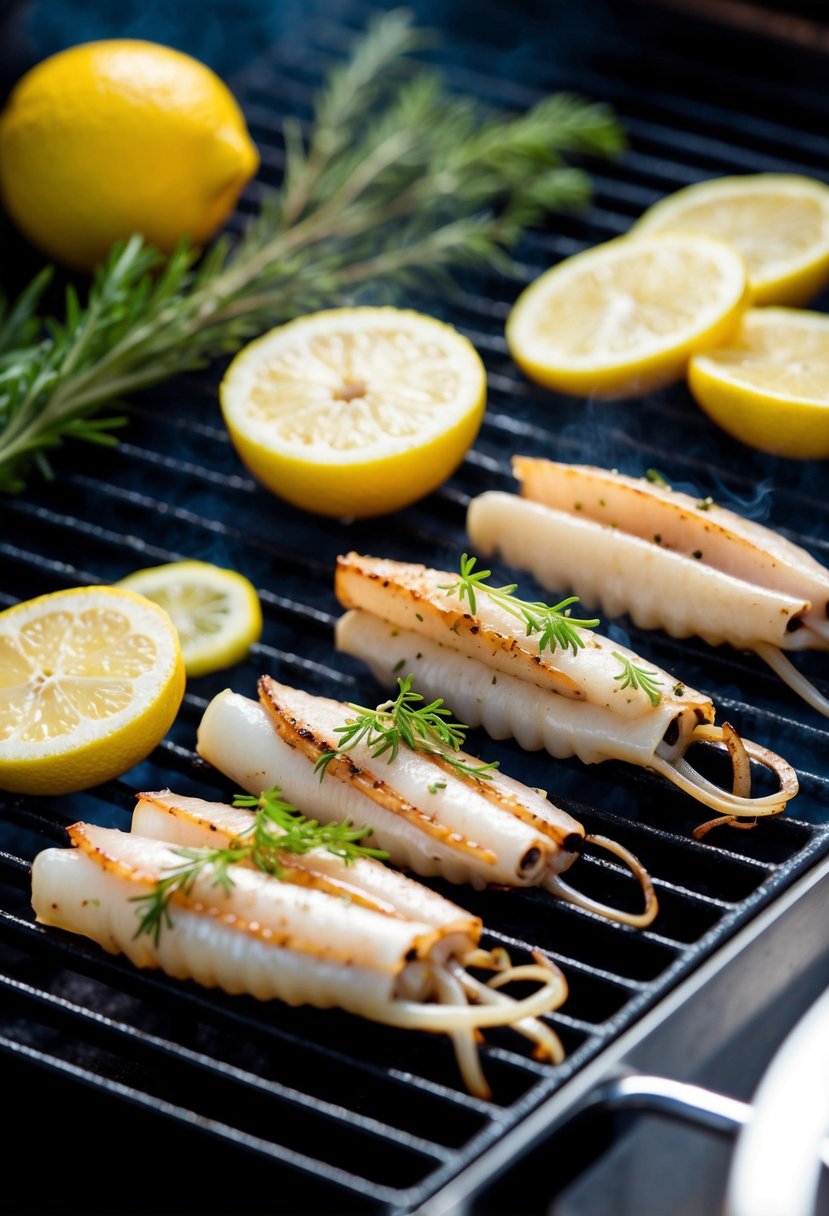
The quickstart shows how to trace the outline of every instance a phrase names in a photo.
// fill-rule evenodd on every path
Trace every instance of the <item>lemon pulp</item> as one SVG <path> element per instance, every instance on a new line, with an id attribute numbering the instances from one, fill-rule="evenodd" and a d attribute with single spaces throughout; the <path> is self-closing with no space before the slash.
<path id="1" fill-rule="evenodd" d="M 689 364 L 688 381 L 693 397 L 713 421 L 738 440 L 772 454 L 797 459 L 820 459 L 829 457 L 829 316 L 801 309 L 763 308 L 749 310 L 732 340 L 723 348 L 696 356 Z"/>
<path id="2" fill-rule="evenodd" d="M 682 376 L 690 354 L 726 340 L 735 329 L 744 306 L 746 287 L 745 267 L 739 255 L 724 242 L 692 234 L 658 234 L 654 236 L 620 238 L 575 255 L 542 274 L 521 293 L 508 318 L 505 337 L 514 358 L 528 376 L 552 388 L 580 396 L 627 396 L 655 388 Z"/>
<path id="3" fill-rule="evenodd" d="M 829 283 L 829 186 L 801 175 L 767 173 L 724 177 L 693 184 L 665 197 L 646 211 L 633 227 L 633 234 L 660 231 L 696 231 L 729 241 L 740 253 L 747 264 L 752 304 L 805 304 Z"/>
<path id="4" fill-rule="evenodd" d="M 228 667 L 243 659 L 262 632 L 261 606 L 256 590 L 247 578 L 237 572 L 196 560 L 170 563 L 138 571 L 121 580 L 119 584 L 147 597 L 165 609 L 177 630 L 188 676 L 199 676 Z"/>
<path id="5" fill-rule="evenodd" d="M 454 471 L 478 433 L 485 405 L 486 387 L 483 363 L 472 345 L 456 329 L 433 318 L 407 310 L 369 307 L 331 310 L 299 318 L 248 345 L 232 362 L 222 382 L 220 396 L 224 419 L 239 456 L 258 479 L 276 494 L 307 510 L 334 516 L 377 516 L 407 505 L 435 489 Z"/>
<path id="6" fill-rule="evenodd" d="M 177 637 L 167 614 L 144 598 L 112 588 L 77 588 L 28 600 L 0 614 L 0 788 L 29 793 L 61 793 L 84 788 L 115 777 L 145 757 L 156 746 L 173 722 L 184 692 L 185 673 Z"/>

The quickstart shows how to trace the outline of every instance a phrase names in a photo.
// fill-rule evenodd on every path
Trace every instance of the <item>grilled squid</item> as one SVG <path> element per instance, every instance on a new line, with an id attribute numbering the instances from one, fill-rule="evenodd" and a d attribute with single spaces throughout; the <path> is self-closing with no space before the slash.
<path id="1" fill-rule="evenodd" d="M 575 756 L 589 764 L 613 758 L 652 769 L 728 820 L 779 814 L 798 789 L 797 775 L 785 760 L 760 745 L 741 739 L 733 727 L 715 726 L 715 709 L 710 699 L 593 630 L 575 627 L 579 645 L 540 649 L 538 632 L 534 631 L 478 585 L 474 607 L 458 593 L 458 575 L 417 565 L 350 554 L 337 559 L 336 594 L 347 611 L 336 626 L 337 648 L 366 662 L 381 685 L 392 687 L 398 670 L 414 671 L 417 684 L 427 696 L 443 695 L 465 723 L 483 726 L 494 739 L 512 736 L 526 749 L 545 749 L 557 758 Z M 693 768 L 684 753 L 699 740 L 728 751 L 734 770 L 734 788 L 724 790 Z M 776 774 L 777 791 L 756 798 L 750 795 L 750 759 Z"/>
<path id="2" fill-rule="evenodd" d="M 543 586 L 572 592 L 612 616 L 627 614 L 640 628 L 659 628 L 678 639 L 695 635 L 713 645 L 726 644 L 755 652 L 814 709 L 829 716 L 829 702 L 782 652 L 829 648 L 829 571 L 805 551 L 768 528 L 717 505 L 710 498 L 698 499 L 664 485 L 590 466 L 580 466 L 518 456 L 512 462 L 522 493 L 486 492 L 471 501 L 466 522 L 474 550 L 484 556 L 500 553 L 513 567 L 530 570 Z"/>
<path id="3" fill-rule="evenodd" d="M 172 977 L 264 1000 L 277 999 L 294 1006 L 338 1007 L 376 1022 L 450 1035 L 465 1083 L 478 1097 L 490 1096 L 477 1053 L 476 1034 L 485 1027 L 510 1026 L 532 1042 L 538 1058 L 560 1063 L 564 1053 L 556 1034 L 538 1018 L 562 1005 L 568 991 L 562 972 L 539 953 L 532 964 L 512 967 L 504 951 L 480 949 L 481 922 L 458 906 L 369 857 L 350 864 L 317 850 L 299 857 L 286 853 L 280 878 L 241 862 L 228 867 L 229 883 L 222 885 L 209 865 L 202 869 L 193 883 L 174 892 L 163 928 L 156 934 L 137 931 L 143 901 L 188 860 L 181 848 L 230 846 L 252 823 L 251 813 L 164 792 L 141 795 L 134 824 L 153 836 L 77 823 L 68 830 L 72 848 L 50 848 L 37 855 L 32 869 L 32 903 L 38 922 L 89 937 L 110 953 L 123 953 L 138 967 L 160 968 Z M 500 990 L 513 980 L 535 982 L 535 992 L 515 1000 Z M 496 972 L 486 984 L 468 972 L 468 967 Z"/>
<path id="4" fill-rule="evenodd" d="M 457 770 L 459 762 L 474 768 L 476 759 L 458 749 L 447 758 L 401 746 L 391 764 L 364 742 L 340 752 L 338 728 L 355 716 L 353 706 L 296 690 L 265 676 L 259 682 L 259 703 L 227 690 L 212 699 L 198 728 L 197 748 L 201 756 L 241 787 L 251 792 L 276 783 L 288 797 L 321 822 L 346 819 L 372 827 L 371 843 L 388 852 L 391 861 L 424 877 L 438 876 L 481 889 L 488 884 L 516 887 L 541 886 L 556 896 L 598 914 L 637 927 L 646 927 L 655 917 L 659 908 L 651 882 L 640 862 L 623 846 L 602 836 L 586 836 L 583 826 L 539 792 L 497 771 L 482 779 Z M 576 891 L 560 877 L 578 858 L 586 842 L 614 853 L 628 865 L 644 889 L 644 910 L 636 914 L 612 908 Z M 322 758 L 333 753 L 322 780 L 317 769 Z"/>

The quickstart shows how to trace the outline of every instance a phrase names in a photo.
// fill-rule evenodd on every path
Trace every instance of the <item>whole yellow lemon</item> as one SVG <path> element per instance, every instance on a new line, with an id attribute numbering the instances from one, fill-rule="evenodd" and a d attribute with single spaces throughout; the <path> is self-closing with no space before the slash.
<path id="1" fill-rule="evenodd" d="M 31 241 L 51 257 L 72 268 L 89 271 L 103 258 L 113 242 L 137 232 L 167 253 L 185 233 L 199 246 L 227 220 L 243 188 L 258 168 L 259 157 L 238 104 L 229 89 L 211 69 L 189 55 L 161 45 L 140 40 L 120 39 L 84 43 L 60 52 L 37 64 L 17 82 L 0 117 L 0 191 L 10 216 Z"/>

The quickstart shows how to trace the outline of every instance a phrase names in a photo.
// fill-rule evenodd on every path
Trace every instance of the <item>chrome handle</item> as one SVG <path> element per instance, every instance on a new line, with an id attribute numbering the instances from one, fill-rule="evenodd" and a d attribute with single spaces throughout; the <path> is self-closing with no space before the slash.
<path id="1" fill-rule="evenodd" d="M 752 1111 L 749 1105 L 702 1087 L 672 1080 L 658 1075 L 628 1074 L 604 1083 L 592 1092 L 587 1101 L 587 1108 L 657 1114 L 723 1134 L 734 1134 L 750 1119 Z"/>
<path id="2" fill-rule="evenodd" d="M 753 1119 L 755 1108 L 751 1105 L 700 1086 L 681 1082 L 657 1075 L 630 1073 L 610 1080 L 594 1090 L 581 1110 L 604 1110 L 659 1115 L 690 1125 L 724 1135 L 733 1135 L 743 1130 Z M 819 1149 L 819 1159 L 829 1168 L 829 1137 L 823 1139 Z"/>
<path id="3" fill-rule="evenodd" d="M 829 1129 L 829 988 L 795 1025 L 771 1060 L 754 1096 L 752 1117 L 740 1133 L 731 1167 L 726 1199 L 725 1216 L 800 1216 L 813 1216 L 820 1180 L 821 1158 L 826 1163 L 825 1138 Z"/>

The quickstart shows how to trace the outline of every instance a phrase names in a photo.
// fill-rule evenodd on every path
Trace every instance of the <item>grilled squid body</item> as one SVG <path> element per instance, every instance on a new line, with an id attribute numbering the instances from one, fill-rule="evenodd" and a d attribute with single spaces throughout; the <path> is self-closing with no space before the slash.
<path id="1" fill-rule="evenodd" d="M 736 648 L 755 651 L 814 708 L 829 715 L 829 703 L 781 652 L 829 648 L 829 571 L 805 551 L 768 528 L 705 499 L 701 501 L 671 488 L 599 468 L 517 456 L 512 465 L 521 488 L 520 495 L 489 491 L 471 500 L 466 524 L 474 550 L 484 556 L 500 553 L 512 566 L 529 570 L 543 586 L 563 592 L 570 591 L 612 616 L 627 614 L 640 628 L 659 628 L 677 638 L 697 635 L 713 646 L 728 642 Z"/>
<path id="2" fill-rule="evenodd" d="M 579 630 L 584 646 L 576 650 L 539 650 L 536 635 L 527 635 L 523 624 L 481 590 L 476 590 L 476 612 L 446 587 L 457 582 L 457 575 L 416 565 L 350 554 L 337 559 L 336 594 L 347 612 L 337 623 L 336 639 L 339 650 L 364 660 L 382 685 L 393 687 L 397 671 L 414 672 L 415 685 L 428 697 L 443 695 L 456 714 L 471 725 L 482 725 L 493 738 L 512 737 L 529 750 L 544 748 L 559 759 L 575 755 L 587 764 L 616 759 L 655 770 L 719 814 L 736 818 L 779 814 L 799 787 L 795 771 L 777 755 L 738 736 L 731 726 L 714 726 L 715 710 L 710 699 L 592 630 Z M 734 762 L 734 789 L 723 790 L 694 769 L 684 756 L 691 743 L 702 740 L 727 748 Z M 646 668 L 660 683 L 660 697 L 656 706 L 643 690 L 623 686 L 618 655 Z M 750 798 L 750 758 L 775 771 L 780 789 L 772 794 Z"/>
<path id="3" fill-rule="evenodd" d="M 497 771 L 485 780 L 461 774 L 443 758 L 401 746 L 393 762 L 374 757 L 365 742 L 333 757 L 322 780 L 315 766 L 323 755 L 335 751 L 341 739 L 336 730 L 355 714 L 346 703 L 304 693 L 265 676 L 259 682 L 259 703 L 227 690 L 212 699 L 198 728 L 197 748 L 201 756 L 247 791 L 257 791 L 278 783 L 284 795 L 320 822 L 347 819 L 372 828 L 372 844 L 387 851 L 393 863 L 426 877 L 436 876 L 482 888 L 489 883 L 513 887 L 541 885 L 555 895 L 601 915 L 639 927 L 650 924 L 659 910 L 653 888 L 641 865 L 627 850 L 603 837 L 586 837 L 583 826 L 539 792 Z M 623 912 L 579 894 L 560 877 L 579 857 L 585 838 L 619 855 L 637 876 L 645 894 L 644 912 Z M 475 758 L 457 750 L 452 758 L 474 765 Z"/>
<path id="4" fill-rule="evenodd" d="M 481 922 L 458 906 L 369 858 L 351 864 L 316 850 L 299 858 L 285 853 L 283 877 L 276 878 L 244 863 L 229 867 L 232 885 L 228 893 L 216 883 L 207 867 L 186 892 L 176 890 L 169 909 L 171 922 L 157 935 L 137 932 L 142 905 L 135 902 L 187 861 L 180 847 L 225 847 L 252 824 L 252 815 L 229 807 L 162 791 L 140 796 L 131 833 L 77 822 L 68 830 L 73 849 L 50 848 L 37 855 L 32 869 L 32 903 L 38 922 L 89 937 L 110 953 L 124 953 L 136 967 L 160 968 L 173 977 L 264 1000 L 277 999 L 294 1006 L 338 1007 L 376 1022 L 451 1035 L 465 1080 L 473 1093 L 489 1096 L 475 1047 L 475 1031 L 486 1026 L 511 1025 L 534 1043 L 538 1057 L 559 1062 L 564 1056 L 557 1036 L 536 1018 L 558 1007 L 567 996 L 566 981 L 554 965 L 539 955 L 535 964 L 512 968 L 503 952 L 493 954 L 479 948 Z M 515 1001 L 499 989 L 513 979 L 531 979 L 539 985 L 530 996 Z M 497 971 L 487 985 L 467 974 L 464 963 Z"/>

